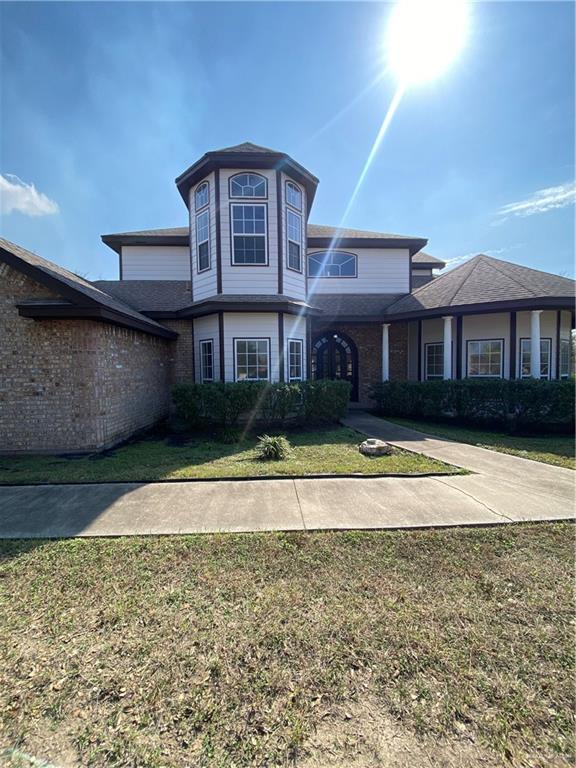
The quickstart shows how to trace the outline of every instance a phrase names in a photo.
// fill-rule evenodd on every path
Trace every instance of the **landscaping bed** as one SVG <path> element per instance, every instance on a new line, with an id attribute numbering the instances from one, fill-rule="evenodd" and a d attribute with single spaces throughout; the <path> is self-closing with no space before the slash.
<path id="1" fill-rule="evenodd" d="M 429 434 L 529 459 L 570 469 L 576 469 L 575 446 L 574 437 L 555 433 L 550 434 L 544 433 L 532 435 L 511 434 L 470 426 L 458 426 L 442 422 L 391 417 L 385 416 L 386 420 Z"/>
<path id="2" fill-rule="evenodd" d="M 395 449 L 390 456 L 366 457 L 359 453 L 358 446 L 365 436 L 349 428 L 337 426 L 311 430 L 300 429 L 285 432 L 292 447 L 289 458 L 279 461 L 263 461 L 258 458 L 256 434 L 248 434 L 238 442 L 226 443 L 215 433 L 188 435 L 153 436 L 127 444 L 114 450 L 83 457 L 0 457 L 0 484 L 127 481 L 146 481 L 229 478 L 357 473 L 362 474 L 379 474 L 460 473 L 458 469 L 439 461 L 405 451 Z"/>
<path id="3" fill-rule="evenodd" d="M 164 766 L 363 766 L 570 766 L 574 760 L 573 526 L 566 524 L 536 524 L 477 529 L 423 531 L 218 535 L 50 541 L 2 542 L 0 614 L 0 742 L 5 746 L 60 766 Z"/>

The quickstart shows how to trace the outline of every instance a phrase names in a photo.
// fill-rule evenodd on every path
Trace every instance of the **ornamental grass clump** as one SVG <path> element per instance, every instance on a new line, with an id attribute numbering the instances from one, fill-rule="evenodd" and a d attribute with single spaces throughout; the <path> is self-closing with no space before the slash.
<path id="1" fill-rule="evenodd" d="M 259 459 L 265 461 L 278 461 L 287 459 L 291 452 L 291 447 L 289 442 L 284 436 L 271 436 L 266 434 L 258 437 L 257 451 Z"/>

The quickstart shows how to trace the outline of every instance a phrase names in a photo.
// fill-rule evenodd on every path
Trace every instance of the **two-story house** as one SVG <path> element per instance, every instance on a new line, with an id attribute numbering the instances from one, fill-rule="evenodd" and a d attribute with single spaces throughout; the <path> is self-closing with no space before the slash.
<path id="1" fill-rule="evenodd" d="M 308 222 L 319 179 L 286 154 L 247 143 L 205 154 L 175 180 L 189 215 L 184 227 L 108 234 L 101 239 L 119 255 L 119 280 L 89 283 L 5 241 L 0 252 L 0 262 L 49 288 L 49 296 L 25 287 L 7 294 L 15 354 L 28 361 L 14 318 L 42 320 L 54 335 L 65 320 L 92 323 L 93 356 L 77 355 L 91 361 L 86 384 L 95 397 L 97 414 L 71 437 L 36 439 L 32 431 L 15 448 L 84 449 L 107 446 L 155 419 L 167 409 L 171 381 L 298 381 L 311 377 L 344 378 L 352 383 L 352 402 L 369 403 L 371 387 L 380 380 L 479 377 L 566 377 L 570 370 L 570 336 L 574 323 L 574 281 L 480 255 L 437 277 L 434 272 L 446 264 L 421 250 L 428 244 L 426 238 L 317 225 Z M 16 411 L 24 406 L 43 424 L 50 422 L 38 400 L 32 404 L 20 390 L 7 396 Z M 116 351 L 102 324 L 130 330 Z M 61 369 L 72 352 L 55 346 L 53 353 Z M 108 376 L 106 394 L 93 394 Z M 165 369 L 158 377 L 156 358 Z M 19 378 L 27 380 L 29 362 Z M 10 437 L 1 448 L 11 449 Z M 150 336 L 158 348 L 152 352 Z"/>

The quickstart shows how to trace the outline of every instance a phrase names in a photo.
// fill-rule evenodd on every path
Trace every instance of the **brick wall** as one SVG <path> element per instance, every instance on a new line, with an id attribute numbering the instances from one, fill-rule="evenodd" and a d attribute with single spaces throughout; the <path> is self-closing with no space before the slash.
<path id="1" fill-rule="evenodd" d="M 373 385 L 381 380 L 382 368 L 382 330 L 381 325 L 376 323 L 365 324 L 356 324 L 336 323 L 326 330 L 342 333 L 351 338 L 357 346 L 358 360 L 359 402 L 366 405 L 370 404 L 370 392 Z M 406 323 L 395 323 L 390 325 L 389 334 L 389 353 L 390 379 L 395 380 L 407 380 L 408 350 L 408 331 Z M 322 326 L 313 325 L 312 332 L 313 337 L 323 332 Z"/>
<path id="2" fill-rule="evenodd" d="M 35 320 L 19 316 L 15 303 L 25 299 L 55 299 L 57 295 L 4 264 L 0 264 L 0 452 L 65 452 L 95 450 L 118 442 L 138 430 L 152 425 L 168 412 L 175 342 L 131 330 L 89 320 Z"/>
<path id="3" fill-rule="evenodd" d="M 162 325 L 178 333 L 179 335 L 176 341 L 172 343 L 173 373 L 173 379 L 174 383 L 190 383 L 194 382 L 192 320 L 161 320 Z"/>

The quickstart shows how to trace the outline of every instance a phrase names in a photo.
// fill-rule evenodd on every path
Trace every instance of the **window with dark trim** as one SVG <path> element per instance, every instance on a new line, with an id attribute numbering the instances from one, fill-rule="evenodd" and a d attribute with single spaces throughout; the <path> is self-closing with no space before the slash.
<path id="1" fill-rule="evenodd" d="M 296 184 L 291 181 L 286 181 L 286 203 L 296 209 L 300 211 L 302 210 L 302 193 L 300 189 Z"/>
<path id="2" fill-rule="evenodd" d="M 195 192 L 195 210 L 198 211 L 204 207 L 209 204 L 209 186 L 208 182 L 202 182 L 198 187 Z"/>
<path id="3" fill-rule="evenodd" d="M 299 339 L 288 339 L 288 377 L 290 382 L 295 381 L 301 381 L 303 378 L 303 342 Z"/>
<path id="4" fill-rule="evenodd" d="M 267 198 L 267 179 L 259 174 L 249 173 L 240 173 L 230 178 L 230 189 L 229 191 L 230 197 L 239 198 Z"/>
<path id="5" fill-rule="evenodd" d="M 502 378 L 503 372 L 503 339 L 489 339 L 487 340 L 467 340 L 467 376 L 473 378 Z"/>
<path id="6" fill-rule="evenodd" d="M 540 338 L 540 379 L 549 379 L 551 372 L 551 338 Z M 520 338 L 520 367 L 521 378 L 530 378 L 531 374 L 531 338 Z"/>
<path id="7" fill-rule="evenodd" d="M 236 381 L 254 381 L 269 380 L 269 339 L 264 338 L 260 339 L 235 339 L 234 344 L 235 366 L 235 377 Z"/>
<path id="8" fill-rule="evenodd" d="M 200 340 L 200 347 L 201 379 L 202 383 L 206 382 L 210 382 L 214 380 L 214 367 L 213 344 L 213 339 L 208 340 Z"/>
<path id="9" fill-rule="evenodd" d="M 232 264 L 237 265 L 267 265 L 267 243 L 266 206 L 262 204 L 251 205 L 247 204 L 232 204 Z"/>
<path id="10" fill-rule="evenodd" d="M 560 378 L 565 379 L 570 377 L 571 363 L 571 340 L 566 338 L 560 338 L 559 363 L 559 372 Z"/>
<path id="11" fill-rule="evenodd" d="M 197 261 L 197 271 L 202 272 L 210 269 L 210 246 L 209 237 L 210 233 L 209 220 L 209 211 L 206 210 L 196 216 L 196 239 Z"/>
<path id="12" fill-rule="evenodd" d="M 434 379 L 442 379 L 444 374 L 443 358 L 444 350 L 444 346 L 443 342 L 439 342 L 435 343 L 425 343 L 425 377 L 427 380 Z"/>
<path id="13" fill-rule="evenodd" d="M 300 215 L 288 209 L 286 211 L 287 239 L 287 265 L 289 269 L 302 272 L 302 260 L 301 256 L 302 250 L 302 219 Z"/>
<path id="14" fill-rule="evenodd" d="M 357 257 L 355 254 L 338 251 L 326 251 L 310 254 L 308 257 L 308 273 L 310 277 L 329 278 L 353 278 L 357 277 Z"/>

